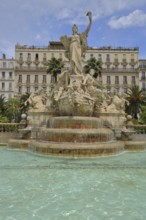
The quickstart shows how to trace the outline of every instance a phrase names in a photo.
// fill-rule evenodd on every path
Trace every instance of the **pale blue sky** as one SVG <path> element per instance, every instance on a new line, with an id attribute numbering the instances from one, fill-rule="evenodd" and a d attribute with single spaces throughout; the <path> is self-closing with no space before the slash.
<path id="1" fill-rule="evenodd" d="M 88 37 L 88 46 L 95 47 L 109 46 L 116 47 L 122 46 L 123 47 L 139 47 L 140 51 L 140 58 L 146 58 L 146 0 L 53 0 L 24 0 L 26 1 L 18 0 L 0 0 L 0 51 L 10 57 L 14 56 L 15 45 L 18 43 L 25 45 L 47 46 L 49 41 L 58 41 L 63 34 L 71 35 L 72 24 L 74 23 L 78 24 L 79 32 L 82 32 L 86 27 L 88 23 L 88 19 L 86 16 L 86 12 L 90 10 L 93 14 L 93 24 Z"/>

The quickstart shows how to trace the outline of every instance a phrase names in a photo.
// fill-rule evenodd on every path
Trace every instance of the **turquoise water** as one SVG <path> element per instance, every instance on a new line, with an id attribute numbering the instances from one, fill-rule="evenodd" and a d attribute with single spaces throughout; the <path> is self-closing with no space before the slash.
<path id="1" fill-rule="evenodd" d="M 146 220 L 146 152 L 136 153 L 127 153 L 111 157 L 100 157 L 89 159 L 76 159 L 43 157 L 32 154 L 28 152 L 13 151 L 6 148 L 0 148 L 0 220 L 86 220 Z"/>

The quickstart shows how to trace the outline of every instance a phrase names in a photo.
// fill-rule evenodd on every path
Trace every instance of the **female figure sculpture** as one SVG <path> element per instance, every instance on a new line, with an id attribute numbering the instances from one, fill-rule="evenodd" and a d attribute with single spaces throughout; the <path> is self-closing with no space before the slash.
<path id="1" fill-rule="evenodd" d="M 82 56 L 85 51 L 86 51 L 87 45 L 87 39 L 88 33 L 91 27 L 92 21 L 92 13 L 90 12 L 88 12 L 87 15 L 89 18 L 89 23 L 86 30 L 83 32 L 79 34 L 78 32 L 78 28 L 76 24 L 73 25 L 72 31 L 72 35 L 71 37 L 67 37 L 66 35 L 61 37 L 61 41 L 63 44 L 66 50 L 66 54 L 70 61 L 71 67 L 71 74 L 76 75 L 81 75 L 82 73 Z"/>

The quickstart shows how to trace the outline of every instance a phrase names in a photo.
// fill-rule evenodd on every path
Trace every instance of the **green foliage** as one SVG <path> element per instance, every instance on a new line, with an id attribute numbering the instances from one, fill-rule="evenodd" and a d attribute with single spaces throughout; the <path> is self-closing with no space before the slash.
<path id="1" fill-rule="evenodd" d="M 142 124 L 146 124 L 146 106 L 142 106 L 142 113 L 141 113 L 139 122 Z"/>
<path id="2" fill-rule="evenodd" d="M 52 75 L 54 77 L 55 81 L 56 84 L 57 81 L 57 75 L 61 73 L 62 68 L 64 67 L 64 63 L 63 63 L 62 59 L 57 59 L 54 57 L 52 57 L 51 60 L 48 61 L 47 69 L 47 73 Z"/>
<path id="3" fill-rule="evenodd" d="M 9 121 L 9 119 L 5 116 L 0 115 L 0 123 L 8 123 Z"/>
<path id="4" fill-rule="evenodd" d="M 138 113 L 139 115 L 142 111 L 142 104 L 143 106 L 146 102 L 146 99 L 143 93 L 143 91 L 139 89 L 139 87 L 135 85 L 136 86 L 134 86 L 128 90 L 127 94 L 127 98 L 125 98 L 129 101 L 129 105 L 127 106 L 126 107 L 126 112 L 131 115 L 132 115 L 133 118 L 138 119 Z"/>
<path id="5" fill-rule="evenodd" d="M 7 102 L 5 96 L 1 95 L 0 96 L 0 115 L 6 116 L 4 115 L 6 115 L 7 107 Z"/>
<path id="6" fill-rule="evenodd" d="M 15 122 L 19 121 L 20 117 L 20 104 L 19 100 L 15 98 L 12 98 L 8 100 L 7 103 L 7 110 L 6 114 L 10 121 L 15 121 Z"/>
<path id="7" fill-rule="evenodd" d="M 90 71 L 92 68 L 94 71 L 94 77 L 97 78 L 99 76 L 101 76 L 102 69 L 102 65 L 100 61 L 99 61 L 95 58 L 94 57 L 88 60 L 86 65 L 84 66 L 84 70 L 87 75 Z"/>

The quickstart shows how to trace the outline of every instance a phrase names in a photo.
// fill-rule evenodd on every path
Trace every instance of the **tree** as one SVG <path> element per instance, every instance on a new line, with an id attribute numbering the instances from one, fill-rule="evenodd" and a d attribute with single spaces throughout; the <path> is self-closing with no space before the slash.
<path id="1" fill-rule="evenodd" d="M 63 63 L 62 59 L 58 58 L 60 59 L 56 59 L 55 57 L 52 57 L 51 60 L 48 61 L 47 69 L 47 73 L 51 74 L 54 78 L 56 84 L 57 80 L 57 75 L 61 73 L 62 68 L 64 67 L 64 63 Z"/>
<path id="2" fill-rule="evenodd" d="M 132 115 L 133 118 L 138 119 L 138 114 L 140 114 L 142 110 L 142 105 L 145 105 L 146 101 L 143 91 L 138 88 L 140 87 L 136 85 L 134 86 L 128 90 L 127 94 L 127 98 L 126 99 L 128 100 L 129 104 L 130 105 L 126 106 L 126 112 L 131 115 Z"/>
<path id="3" fill-rule="evenodd" d="M 20 118 L 20 103 L 18 99 L 14 98 L 10 98 L 7 102 L 7 113 L 6 111 L 7 116 L 11 122 L 13 120 L 16 122 L 18 122 Z"/>
<path id="4" fill-rule="evenodd" d="M 142 113 L 141 113 L 139 122 L 142 124 L 146 124 L 146 106 L 142 106 Z"/>
<path id="5" fill-rule="evenodd" d="M 4 116 L 6 115 L 7 107 L 7 103 L 6 99 L 4 95 L 0 95 L 0 114 Z"/>
<path id="6" fill-rule="evenodd" d="M 101 76 L 102 69 L 102 65 L 100 61 L 99 62 L 96 58 L 92 57 L 94 58 L 89 58 L 91 59 L 87 60 L 87 63 L 84 67 L 85 73 L 88 74 L 92 68 L 94 71 L 94 75 L 92 75 L 96 78 L 99 76 Z"/>

